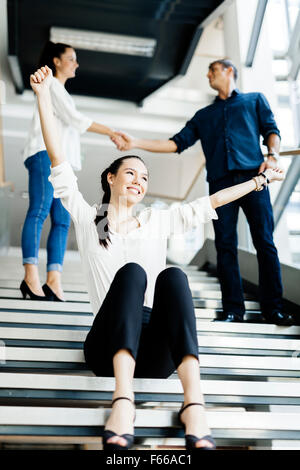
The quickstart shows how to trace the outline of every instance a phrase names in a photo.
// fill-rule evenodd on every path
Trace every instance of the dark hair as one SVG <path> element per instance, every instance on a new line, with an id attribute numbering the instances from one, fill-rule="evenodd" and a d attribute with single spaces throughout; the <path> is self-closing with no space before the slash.
<path id="1" fill-rule="evenodd" d="M 99 236 L 99 242 L 102 247 L 108 248 L 108 242 L 112 243 L 111 242 L 109 234 L 109 227 L 107 215 L 108 214 L 107 210 L 111 195 L 110 186 L 107 180 L 107 177 L 109 173 L 116 175 L 119 169 L 123 162 L 127 159 L 134 158 L 139 160 L 145 164 L 142 158 L 138 156 L 134 155 L 127 155 L 117 159 L 112 162 L 110 166 L 103 171 L 101 175 L 101 184 L 104 194 L 102 200 L 102 204 L 99 209 L 95 220 L 96 227 L 99 223 L 101 225 L 97 229 Z"/>
<path id="2" fill-rule="evenodd" d="M 221 64 L 224 70 L 226 68 L 232 67 L 234 75 L 234 80 L 236 81 L 238 77 L 238 71 L 236 67 L 232 61 L 228 59 L 219 59 L 221 60 L 216 60 L 209 65 L 209 69 L 215 64 Z"/>
<path id="3" fill-rule="evenodd" d="M 39 68 L 46 65 L 52 69 L 53 75 L 57 74 L 56 73 L 56 68 L 53 60 L 56 56 L 56 58 L 60 58 L 67 48 L 73 48 L 72 46 L 62 43 L 55 43 L 51 41 L 48 41 L 45 45 L 41 54 L 38 64 L 38 68 Z"/>

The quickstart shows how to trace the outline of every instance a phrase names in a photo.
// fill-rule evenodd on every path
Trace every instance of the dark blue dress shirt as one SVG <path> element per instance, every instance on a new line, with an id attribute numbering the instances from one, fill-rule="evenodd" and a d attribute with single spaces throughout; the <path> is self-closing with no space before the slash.
<path id="1" fill-rule="evenodd" d="M 177 152 L 180 153 L 200 139 L 206 159 L 207 177 L 208 182 L 215 181 L 227 175 L 230 170 L 246 170 L 258 168 L 263 161 L 263 156 L 260 145 L 260 135 L 264 137 L 263 144 L 266 145 L 266 140 L 269 134 L 277 134 L 280 138 L 280 133 L 267 100 L 262 93 L 242 93 L 236 88 L 228 99 L 224 100 L 217 97 L 212 104 L 198 111 L 192 119 L 188 121 L 183 129 L 171 138 L 177 145 Z"/>

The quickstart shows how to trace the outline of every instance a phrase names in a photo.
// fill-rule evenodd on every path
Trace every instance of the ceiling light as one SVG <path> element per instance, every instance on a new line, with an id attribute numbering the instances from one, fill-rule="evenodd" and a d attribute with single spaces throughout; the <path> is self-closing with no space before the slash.
<path id="1" fill-rule="evenodd" d="M 56 27 L 52 27 L 50 30 L 50 40 L 54 42 L 59 42 L 69 44 L 75 48 L 93 51 L 98 51 L 110 53 L 114 53 L 148 57 L 153 57 L 155 48 L 157 42 L 156 39 L 114 34 L 73 29 Z"/>

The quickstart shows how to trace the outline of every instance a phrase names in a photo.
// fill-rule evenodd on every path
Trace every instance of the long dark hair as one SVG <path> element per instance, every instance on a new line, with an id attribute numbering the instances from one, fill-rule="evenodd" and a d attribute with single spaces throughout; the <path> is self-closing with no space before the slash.
<path id="1" fill-rule="evenodd" d="M 72 46 L 62 43 L 55 43 L 51 41 L 48 41 L 45 45 L 41 54 L 38 64 L 38 68 L 39 68 L 46 65 L 51 68 L 54 76 L 55 76 L 56 72 L 56 68 L 53 60 L 56 56 L 56 58 L 60 58 L 62 54 L 66 51 L 67 48 L 73 48 Z"/>
<path id="2" fill-rule="evenodd" d="M 145 164 L 142 158 L 138 156 L 134 155 L 127 155 L 117 159 L 112 162 L 110 166 L 103 171 L 101 175 L 101 183 L 102 189 L 104 193 L 102 200 L 102 204 L 99 209 L 96 217 L 95 222 L 99 236 L 99 242 L 102 247 L 108 248 L 108 243 L 111 243 L 108 220 L 107 216 L 108 212 L 107 210 L 111 195 L 110 186 L 107 180 L 107 177 L 109 173 L 116 175 L 119 169 L 123 162 L 127 159 L 134 158 L 139 160 Z"/>

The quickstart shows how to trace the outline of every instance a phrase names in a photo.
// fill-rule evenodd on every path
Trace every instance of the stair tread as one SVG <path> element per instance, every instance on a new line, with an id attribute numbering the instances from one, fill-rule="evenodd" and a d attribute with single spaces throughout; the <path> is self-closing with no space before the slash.
<path id="1" fill-rule="evenodd" d="M 66 380 L 66 376 L 62 375 L 46 374 L 9 373 L 3 372 L 0 375 L 0 388 L 41 389 L 64 390 L 104 391 L 114 392 L 115 379 L 111 377 L 90 377 L 75 375 L 68 375 Z M 243 381 L 207 380 L 202 380 L 203 394 L 230 395 L 237 394 L 235 395 L 273 396 L 296 397 L 300 399 L 300 382 L 265 382 Z M 172 394 L 183 394 L 183 389 L 179 379 L 142 379 L 134 378 L 133 383 L 134 392 L 154 393 L 161 394 L 165 393 Z"/>

